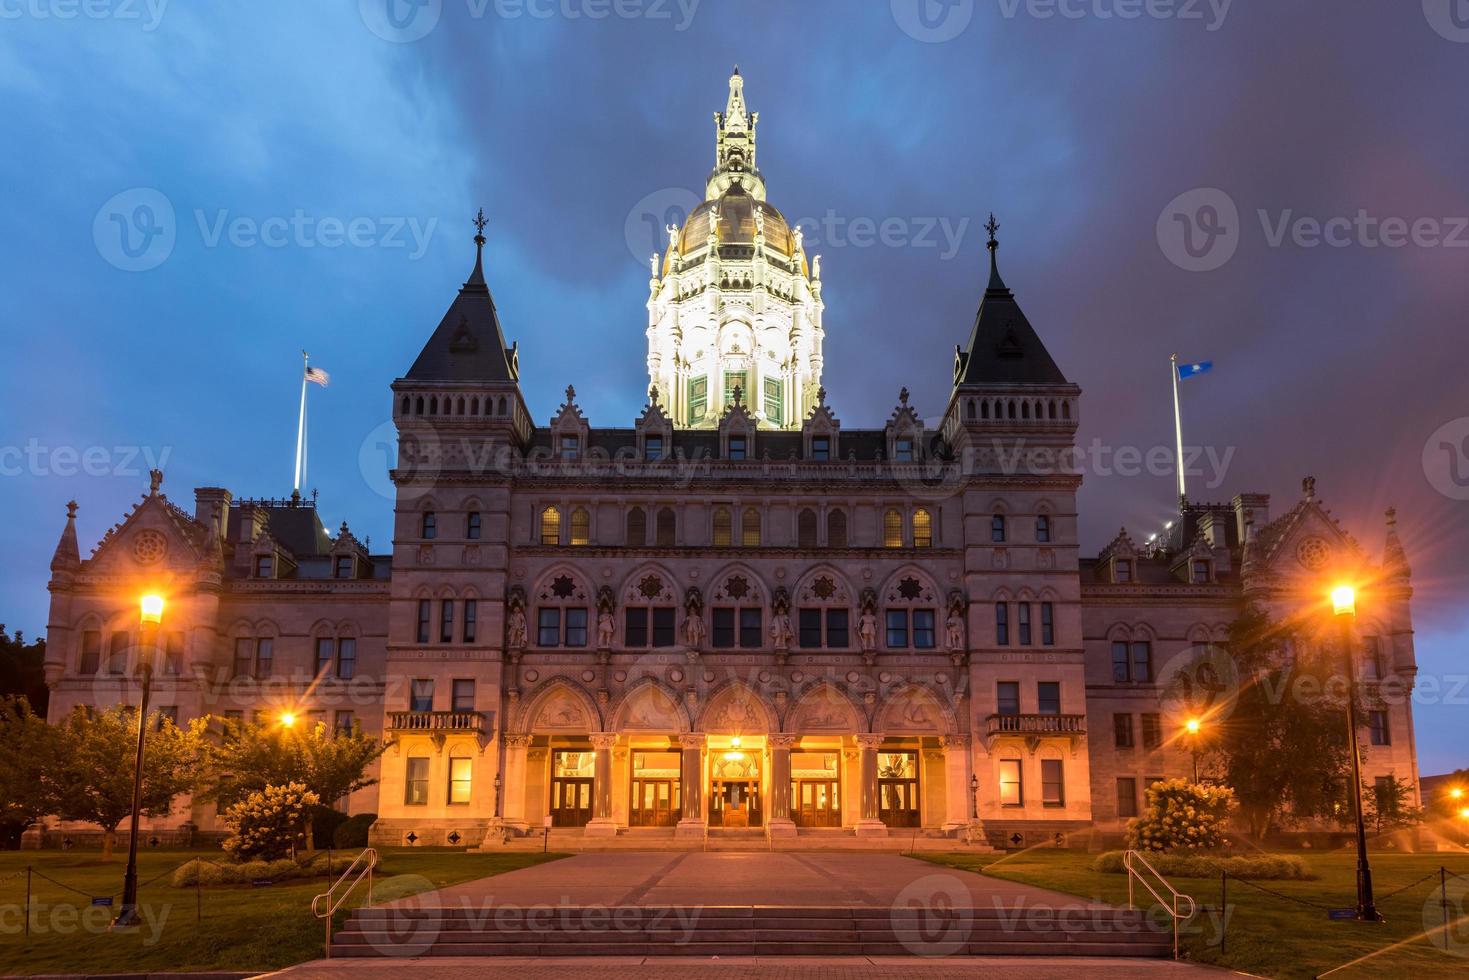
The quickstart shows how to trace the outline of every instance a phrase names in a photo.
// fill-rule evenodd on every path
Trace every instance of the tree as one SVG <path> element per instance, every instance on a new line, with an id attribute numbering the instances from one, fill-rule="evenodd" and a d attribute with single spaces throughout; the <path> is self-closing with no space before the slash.
<path id="1" fill-rule="evenodd" d="M 120 705 L 102 712 L 78 708 L 58 726 L 55 761 L 51 768 L 56 812 L 61 818 L 95 824 L 104 830 L 103 857 L 112 856 L 118 826 L 131 815 L 137 732 L 136 711 Z M 199 728 L 181 729 L 163 715 L 154 713 L 147 719 L 140 814 L 154 818 L 170 814 L 175 798 L 193 791 L 199 778 Z"/>
<path id="2" fill-rule="evenodd" d="M 282 786 L 269 786 L 230 806 L 225 814 L 226 820 L 236 831 L 223 842 L 223 848 L 238 859 L 276 860 L 293 852 L 296 842 L 309 822 L 310 810 L 320 804 L 319 798 L 299 782 Z"/>
<path id="3" fill-rule="evenodd" d="M 20 630 L 12 637 L 7 633 L 4 624 L 0 624 L 0 697 L 18 696 L 26 698 L 36 713 L 44 717 L 49 703 L 49 689 L 45 683 L 43 666 L 45 653 L 45 639 L 38 639 L 27 644 Z"/>
<path id="4" fill-rule="evenodd" d="M 1411 804 L 1414 787 L 1412 783 L 1400 780 L 1393 774 L 1374 782 L 1370 793 L 1365 798 L 1364 815 L 1367 822 L 1375 828 L 1374 833 L 1379 835 L 1389 831 L 1415 825 L 1424 818 L 1424 810 Z"/>
<path id="5" fill-rule="evenodd" d="M 1143 813 L 1129 823 L 1127 830 L 1128 846 L 1135 849 L 1161 851 L 1217 848 L 1229 843 L 1224 836 L 1228 816 L 1234 801 L 1234 792 L 1226 787 L 1191 782 L 1185 779 L 1158 781 L 1147 789 L 1147 802 Z"/>
<path id="6" fill-rule="evenodd" d="M 1314 635 L 1303 624 L 1273 621 L 1260 607 L 1249 602 L 1233 622 L 1227 648 L 1240 678 L 1239 689 L 1221 714 L 1214 745 L 1223 762 L 1225 782 L 1233 788 L 1252 837 L 1262 838 L 1278 823 L 1294 824 L 1313 819 L 1339 820 L 1344 810 L 1350 815 L 1350 805 L 1344 791 L 1349 784 L 1350 760 L 1345 719 L 1345 685 L 1341 683 L 1340 649 L 1327 638 Z"/>
<path id="7" fill-rule="evenodd" d="M 22 697 L 6 696 L 0 699 L 0 823 L 7 838 L 12 839 L 27 826 L 55 809 L 52 776 L 57 756 L 57 732 L 32 710 L 30 702 Z"/>

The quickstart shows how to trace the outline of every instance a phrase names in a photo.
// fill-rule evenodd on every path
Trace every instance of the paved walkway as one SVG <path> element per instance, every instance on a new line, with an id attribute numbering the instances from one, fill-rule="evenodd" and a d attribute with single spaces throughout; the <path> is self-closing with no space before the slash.
<path id="1" fill-rule="evenodd" d="M 414 896 L 399 903 L 415 907 L 568 906 L 749 906 L 890 907 L 899 903 L 944 904 L 954 907 L 1084 907 L 1096 905 L 1082 898 L 958 870 L 894 854 L 758 852 L 605 852 L 583 854 Z"/>

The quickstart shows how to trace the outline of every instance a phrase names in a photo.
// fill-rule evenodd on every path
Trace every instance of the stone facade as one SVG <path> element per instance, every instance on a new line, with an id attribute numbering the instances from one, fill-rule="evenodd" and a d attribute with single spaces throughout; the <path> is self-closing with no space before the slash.
<path id="1" fill-rule="evenodd" d="M 79 554 L 73 504 L 52 567 L 47 673 L 53 721 L 76 707 L 136 699 L 136 595 L 160 587 L 170 598 L 154 702 L 178 716 L 295 714 L 330 725 L 358 724 L 391 740 L 375 785 L 347 802 L 352 811 L 377 812 L 376 842 L 476 843 L 563 826 L 591 835 L 699 835 L 762 828 L 774 836 L 952 834 L 1014 847 L 1089 828 L 1118 833 L 1152 778 L 1188 775 L 1193 764 L 1185 715 L 1218 708 L 1179 703 L 1169 683 L 1218 651 L 1245 597 L 1287 616 L 1316 608 L 1337 575 L 1377 583 L 1362 596 L 1360 653 L 1369 680 L 1414 682 L 1409 570 L 1390 523 L 1382 556 L 1374 560 L 1322 509 L 1309 480 L 1301 500 L 1272 522 L 1264 494 L 1241 494 L 1228 504 L 1184 504 L 1168 531 L 1139 547 L 1125 531 L 1097 558 L 1080 555 L 1074 442 L 1082 394 L 1053 361 L 999 275 L 997 228 L 991 221 L 990 274 L 967 345 L 959 348 L 937 427 L 926 427 L 903 389 L 882 429 L 845 429 L 819 384 L 819 315 L 772 332 L 757 356 L 787 366 L 800 397 L 798 423 L 771 419 L 733 390 L 707 426 L 670 407 L 697 368 L 714 388 L 727 364 L 687 357 L 673 379 L 656 352 L 680 330 L 716 338 L 754 324 L 773 279 L 700 273 L 708 263 L 758 261 L 773 218 L 765 216 L 758 245 L 715 236 L 665 262 L 650 306 L 700 299 L 677 315 L 657 313 L 650 329 L 650 400 L 630 429 L 593 427 L 571 390 L 547 424 L 535 425 L 518 384 L 519 346 L 507 346 L 477 251 L 474 269 L 413 366 L 391 386 L 399 443 L 392 551 L 375 554 L 344 525 L 330 536 L 310 500 L 235 500 L 227 489 L 198 488 L 192 513 L 167 500 L 157 473 L 150 491 L 85 561 Z M 1410 704 L 1403 696 L 1366 721 L 1367 775 L 1417 780 Z M 753 165 L 753 114 L 745 152 L 731 119 L 744 113 L 741 83 L 733 82 L 710 199 L 765 189 Z M 218 829 L 214 808 L 186 803 L 165 825 Z M 810 301 L 813 281 L 794 238 L 782 261 L 796 261 Z"/>

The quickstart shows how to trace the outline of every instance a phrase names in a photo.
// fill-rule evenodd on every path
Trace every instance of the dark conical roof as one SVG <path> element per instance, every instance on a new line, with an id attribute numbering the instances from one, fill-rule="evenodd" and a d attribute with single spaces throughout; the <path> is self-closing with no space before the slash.
<path id="1" fill-rule="evenodd" d="M 967 348 L 957 352 L 954 385 L 999 384 L 1068 384 L 1067 379 L 1053 359 L 1000 276 L 997 265 L 998 242 L 993 236 L 998 227 L 991 216 L 989 245 L 991 264 L 989 281 L 980 304 Z"/>
<path id="2" fill-rule="evenodd" d="M 405 376 L 406 381 L 458 381 L 462 382 L 517 381 L 518 371 L 513 351 L 506 345 L 493 300 L 482 270 L 482 251 L 485 240 L 482 233 L 476 236 L 476 261 L 472 272 L 427 343 Z"/>

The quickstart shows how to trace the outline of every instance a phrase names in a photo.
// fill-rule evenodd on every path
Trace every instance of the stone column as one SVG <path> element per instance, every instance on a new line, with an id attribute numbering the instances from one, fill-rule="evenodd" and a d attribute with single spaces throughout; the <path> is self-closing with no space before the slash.
<path id="1" fill-rule="evenodd" d="M 706 827 L 704 808 L 705 788 L 703 774 L 703 755 L 708 736 L 701 732 L 680 734 L 679 738 L 681 753 L 680 788 L 681 800 L 681 818 L 676 828 L 675 836 L 703 837 Z"/>
<path id="2" fill-rule="evenodd" d="M 941 828 L 947 833 L 960 830 L 968 826 L 974 811 L 970 797 L 968 757 L 969 735 L 955 733 L 941 737 L 945 778 L 945 818 Z"/>
<path id="3" fill-rule="evenodd" d="M 779 733 L 770 735 L 769 740 L 771 751 L 771 771 L 769 819 L 769 832 L 772 837 L 795 837 L 797 830 L 791 815 L 791 797 L 792 779 L 791 752 L 796 736 L 792 734 Z"/>
<path id="4" fill-rule="evenodd" d="M 618 828 L 612 816 L 612 802 L 613 778 L 612 751 L 618 737 L 616 733 L 606 732 L 590 733 L 590 739 L 595 751 L 595 763 L 593 797 L 593 817 L 584 830 L 588 836 L 615 836 Z"/>
<path id="5" fill-rule="evenodd" d="M 877 753 L 884 736 L 877 733 L 864 733 L 856 736 L 860 757 L 859 816 L 855 830 L 857 836 L 886 836 L 887 828 L 879 818 L 878 767 Z"/>
<path id="6" fill-rule="evenodd" d="M 503 735 L 505 754 L 505 769 L 502 782 L 503 804 L 503 826 L 511 833 L 524 834 L 528 828 L 526 812 L 527 754 L 530 738 L 528 734 L 508 734 Z"/>

